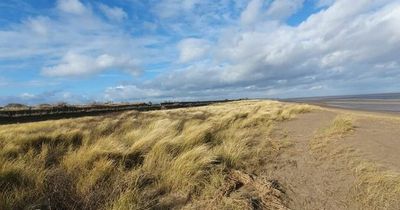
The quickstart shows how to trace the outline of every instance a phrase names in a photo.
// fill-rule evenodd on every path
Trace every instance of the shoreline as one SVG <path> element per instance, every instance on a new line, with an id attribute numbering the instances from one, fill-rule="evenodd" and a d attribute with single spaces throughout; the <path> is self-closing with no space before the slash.
<path id="1" fill-rule="evenodd" d="M 316 106 L 323 108 L 328 109 L 335 111 L 346 111 L 354 113 L 365 114 L 370 114 L 382 116 L 395 117 L 400 117 L 400 111 L 392 111 L 373 109 L 365 109 L 353 107 L 352 108 L 348 107 L 344 107 L 332 105 L 321 101 L 317 102 L 305 101 L 281 101 L 279 102 L 294 103 L 298 103 L 311 105 Z"/>

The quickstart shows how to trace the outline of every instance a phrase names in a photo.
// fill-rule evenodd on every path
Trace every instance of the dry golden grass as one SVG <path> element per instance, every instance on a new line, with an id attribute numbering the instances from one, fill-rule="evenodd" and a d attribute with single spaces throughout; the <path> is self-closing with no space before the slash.
<path id="1" fill-rule="evenodd" d="M 400 209 L 400 174 L 397 172 L 388 170 L 378 165 L 363 158 L 359 151 L 344 144 L 338 144 L 339 141 L 344 141 L 345 136 L 356 130 L 353 124 L 355 119 L 348 115 L 339 115 L 332 123 L 329 127 L 319 132 L 316 136 L 310 143 L 310 147 L 316 157 L 327 160 L 336 161 L 344 161 L 352 172 L 355 178 L 355 182 L 351 190 L 351 195 L 356 202 L 357 202 L 360 209 Z"/>
<path id="2" fill-rule="evenodd" d="M 318 132 L 314 139 L 313 138 L 310 142 L 310 147 L 312 151 L 317 152 L 315 151 L 321 152 L 326 149 L 330 142 L 344 137 L 346 135 L 347 135 L 353 131 L 354 131 L 354 127 L 352 121 L 353 121 L 351 117 L 347 115 L 340 115 L 338 116 L 337 116 L 329 127 L 325 128 Z M 335 152 L 338 152 L 338 149 L 336 149 Z"/>
<path id="3" fill-rule="evenodd" d="M 109 115 L 105 116 L 0 126 L 0 209 L 135 209 L 196 208 L 219 209 L 250 208 L 256 205 L 271 208 L 284 208 L 284 203 L 279 203 L 282 197 L 274 186 L 260 177 L 248 178 L 252 168 L 258 166 L 260 159 L 275 158 L 287 144 L 283 141 L 270 139 L 270 131 L 275 123 L 292 118 L 297 114 L 310 111 L 312 107 L 305 105 L 286 104 L 269 101 L 241 101 L 194 108 L 147 112 L 143 113 L 132 111 L 117 115 Z M 249 195 L 225 196 L 234 193 L 238 184 L 248 186 L 253 191 Z M 247 181 L 236 177 L 240 173 Z"/>

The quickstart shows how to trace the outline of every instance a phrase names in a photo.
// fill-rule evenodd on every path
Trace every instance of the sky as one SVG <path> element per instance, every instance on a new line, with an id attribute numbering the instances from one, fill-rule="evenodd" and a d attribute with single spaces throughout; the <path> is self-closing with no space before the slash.
<path id="1" fill-rule="evenodd" d="M 94 102 L 146 101 L 230 99 L 237 98 L 277 98 L 391 92 L 400 92 L 400 0 L 183 0 L 0 0 L 0 106 L 11 102 L 30 104 L 65 102 L 74 104 Z"/>

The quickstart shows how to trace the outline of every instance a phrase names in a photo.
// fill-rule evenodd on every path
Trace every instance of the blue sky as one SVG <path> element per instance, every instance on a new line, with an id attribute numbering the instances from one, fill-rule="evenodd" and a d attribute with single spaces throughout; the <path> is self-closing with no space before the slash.
<path id="1" fill-rule="evenodd" d="M 64 102 L 75 103 L 85 103 L 95 101 L 144 101 L 220 99 L 244 97 L 291 97 L 400 91 L 400 0 L 355 0 L 350 3 L 346 0 L 132 0 L 91 1 L 83 0 L 1 0 L 0 5 L 0 105 L 15 102 L 31 104 Z"/>

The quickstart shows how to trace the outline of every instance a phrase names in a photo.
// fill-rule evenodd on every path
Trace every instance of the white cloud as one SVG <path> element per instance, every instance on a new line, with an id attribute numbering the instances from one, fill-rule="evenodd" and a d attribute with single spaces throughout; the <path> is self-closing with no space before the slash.
<path id="1" fill-rule="evenodd" d="M 350 50 L 345 50 L 341 51 L 340 50 L 324 55 L 321 60 L 320 64 L 322 68 L 331 68 L 342 65 L 343 63 L 350 62 L 350 61 L 354 56 Z"/>
<path id="2" fill-rule="evenodd" d="M 57 3 L 57 8 L 64 12 L 75 14 L 82 14 L 86 12 L 86 7 L 78 0 L 58 0 Z"/>
<path id="3" fill-rule="evenodd" d="M 143 82 L 141 78 L 120 82 L 107 89 L 105 95 L 111 99 L 150 98 L 169 98 L 173 97 L 183 99 L 222 97 L 257 97 L 320 93 L 321 94 L 344 93 L 351 91 L 356 87 L 363 91 L 373 90 L 378 91 L 395 87 L 399 88 L 400 74 L 399 64 L 400 44 L 400 0 L 353 0 L 350 7 L 348 0 L 336 0 L 297 26 L 289 26 L 283 21 L 301 9 L 303 0 L 248 1 L 242 0 L 205 1 L 151 0 L 152 10 L 155 15 L 151 23 L 140 22 L 136 26 L 146 28 L 145 32 L 153 35 L 131 35 L 137 28 L 126 28 L 126 23 L 105 21 L 93 11 L 90 3 L 84 4 L 78 1 L 66 0 L 56 4 L 63 13 L 47 17 L 31 17 L 21 23 L 0 30 L 0 58 L 7 60 L 29 60 L 33 58 L 43 61 L 42 74 L 51 77 L 91 75 L 113 69 L 132 72 L 137 72 L 138 66 L 159 74 Z M 126 17 L 116 14 L 114 20 Z M 73 3 L 67 6 L 67 2 Z"/>
<path id="4" fill-rule="evenodd" d="M 11 27 L 4 29 L 0 29 L 0 58 L 6 60 L 12 61 L 17 59 L 26 61 L 25 68 L 29 63 L 32 58 L 41 63 L 37 70 L 41 70 L 42 75 L 51 76 L 74 76 L 94 74 L 110 69 L 130 72 L 134 74 L 138 72 L 139 64 L 143 64 L 142 60 L 151 57 L 152 62 L 160 60 L 161 54 L 156 54 L 155 50 L 145 50 L 145 45 L 156 44 L 162 41 L 162 37 L 131 37 L 119 23 L 109 23 L 98 16 L 91 9 L 90 5 L 85 6 L 80 1 L 59 1 L 57 5 L 57 9 L 62 9 L 69 12 L 52 16 L 44 16 L 30 17 L 19 24 L 15 24 Z M 100 55 L 106 55 L 112 57 L 113 61 L 105 66 L 106 59 Z M 75 15 L 79 11 L 86 11 L 85 15 Z M 82 5 L 83 9 L 79 9 Z M 156 52 L 159 53 L 161 49 Z"/>
<path id="5" fill-rule="evenodd" d="M 158 26 L 157 24 L 152 22 L 146 21 L 144 21 L 143 24 L 143 28 L 146 30 L 153 31 L 157 30 Z"/>
<path id="6" fill-rule="evenodd" d="M 48 29 L 47 24 L 50 22 L 48 18 L 46 17 L 42 17 L 40 16 L 36 18 L 29 18 L 25 23 L 33 32 L 44 36 L 48 34 Z"/>
<path id="7" fill-rule="evenodd" d="M 193 9 L 195 5 L 201 2 L 200 0 L 160 0 L 162 1 L 158 1 L 154 7 L 154 13 L 160 17 L 163 18 L 167 18 L 174 17 L 182 15 L 182 12 L 188 12 L 192 10 Z"/>
<path id="8" fill-rule="evenodd" d="M 46 103 L 52 103 L 67 102 L 71 104 L 79 104 L 88 103 L 94 101 L 94 98 L 89 96 L 82 92 L 78 94 L 65 91 L 49 91 L 47 92 L 37 93 L 39 94 L 33 93 L 25 92 L 16 96 L 7 96 L 9 97 L 0 96 L 0 105 L 5 105 L 9 103 L 18 103 L 30 105 L 34 105 Z"/>
<path id="9" fill-rule="evenodd" d="M 247 4 L 247 0 L 223 0 L 219 1 L 211 0 L 149 0 L 151 7 L 151 12 L 157 20 L 155 23 L 159 24 L 160 28 L 168 32 L 173 36 L 181 38 L 184 37 L 198 37 L 204 39 L 215 36 L 218 31 L 229 24 L 234 24 L 238 15 Z M 218 25 L 220 27 L 214 27 Z"/>
<path id="10" fill-rule="evenodd" d="M 77 54 L 72 52 L 68 52 L 63 58 L 61 63 L 54 66 L 47 67 L 43 68 L 42 73 L 47 76 L 55 77 L 74 76 L 78 76 L 89 75 L 113 68 L 120 68 L 126 71 L 133 73 L 138 73 L 137 64 L 133 60 L 117 58 L 107 54 L 103 54 L 99 56 L 94 58 L 86 55 Z"/>
<path id="11" fill-rule="evenodd" d="M 319 7 L 323 7 L 332 6 L 330 5 L 334 4 L 335 0 L 319 0 L 316 2 L 316 6 Z"/>
<path id="12" fill-rule="evenodd" d="M 284 20 L 296 13 L 300 9 L 303 7 L 304 0 L 274 0 L 269 4 L 267 8 L 265 8 L 266 0 L 250 0 L 246 8 L 242 12 L 240 18 L 241 23 L 245 25 L 253 24 L 262 22 L 268 20 Z"/>
<path id="13" fill-rule="evenodd" d="M 251 0 L 248 4 L 246 8 L 241 14 L 241 23 L 244 24 L 249 24 L 253 23 L 258 20 L 263 4 L 264 0 Z"/>
<path id="14" fill-rule="evenodd" d="M 205 40 L 193 38 L 183 39 L 178 45 L 178 48 L 180 52 L 179 61 L 179 62 L 184 63 L 185 63 L 196 60 L 201 58 L 207 53 L 210 48 L 210 44 Z"/>
<path id="15" fill-rule="evenodd" d="M 116 21 L 121 21 L 127 18 L 128 16 L 125 11 L 121 8 L 117 7 L 110 7 L 104 4 L 100 3 L 99 5 L 99 9 L 106 15 L 108 19 Z"/>
<path id="16" fill-rule="evenodd" d="M 285 19 L 289 17 L 295 13 L 300 9 L 302 8 L 304 0 L 274 0 L 271 4 L 269 8 L 266 13 L 268 17 L 271 17 L 275 19 Z"/>
<path id="17" fill-rule="evenodd" d="M 28 93 L 24 93 L 20 95 L 21 98 L 26 100 L 29 99 L 27 100 L 32 99 L 36 96 L 33 94 Z"/>
<path id="18" fill-rule="evenodd" d="M 187 47 L 188 57 L 181 53 L 182 61 L 194 57 L 196 62 L 183 70 L 178 70 L 166 73 L 142 86 L 160 90 L 163 95 L 189 95 L 204 96 L 203 94 L 218 94 L 222 95 L 229 91 L 234 92 L 238 95 L 257 95 L 264 98 L 267 94 L 282 94 L 296 96 L 296 94 L 336 94 L 340 91 L 348 92 L 362 87 L 363 91 L 376 91 L 389 89 L 396 86 L 400 78 L 400 69 L 393 68 L 393 63 L 399 63 L 400 43 L 400 31 L 397 26 L 400 19 L 400 2 L 384 3 L 378 3 L 371 1 L 358 0 L 352 2 L 352 7 L 348 7 L 348 0 L 338 0 L 329 8 L 311 16 L 308 20 L 297 26 L 288 26 L 281 22 L 259 19 L 256 27 L 246 27 L 238 26 L 225 28 L 218 38 L 217 44 L 211 45 L 209 51 L 218 57 L 197 60 L 203 56 L 191 56 L 191 52 L 196 55 L 196 47 Z M 140 88 L 141 84 L 135 85 Z"/>
<path id="19" fill-rule="evenodd" d="M 106 99 L 104 100 L 124 100 L 131 99 L 142 100 L 162 96 L 162 94 L 160 90 L 148 88 L 140 88 L 134 85 L 121 85 L 114 87 L 110 87 L 106 89 L 104 98 Z"/>
<path id="20" fill-rule="evenodd" d="M 183 0 L 183 2 L 181 2 L 184 9 L 187 10 L 191 10 L 195 5 L 195 4 L 199 3 L 199 0 Z"/>

